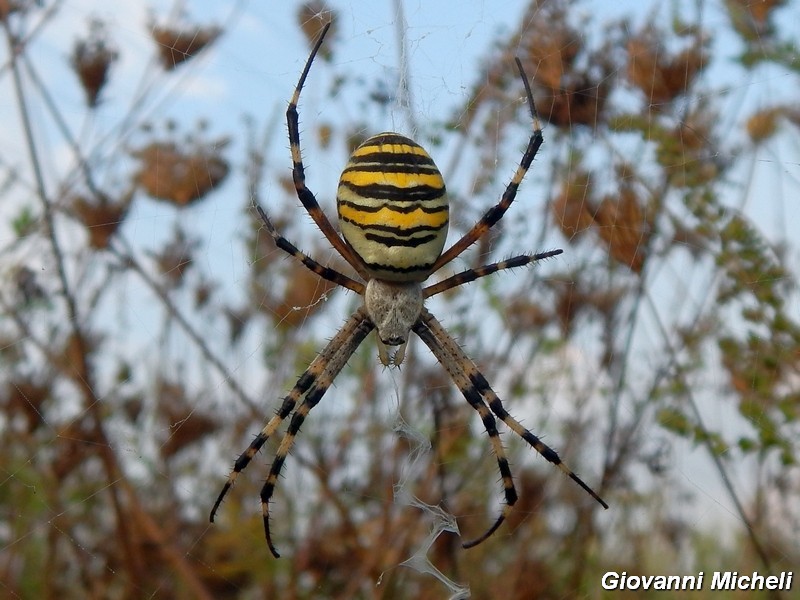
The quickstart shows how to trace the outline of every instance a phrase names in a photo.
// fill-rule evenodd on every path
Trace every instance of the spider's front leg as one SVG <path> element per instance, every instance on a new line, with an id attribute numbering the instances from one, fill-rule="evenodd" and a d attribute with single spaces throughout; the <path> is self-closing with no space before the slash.
<path id="1" fill-rule="evenodd" d="M 260 492 L 263 519 L 266 541 L 271 552 L 276 558 L 280 556 L 271 539 L 269 520 L 269 504 L 282 468 L 294 442 L 296 436 L 309 412 L 320 401 L 350 357 L 374 327 L 365 310 L 362 306 L 352 315 L 341 329 L 319 354 L 312 364 L 320 367 L 307 387 L 306 397 L 297 407 L 292 416 L 289 425 L 277 451 L 268 476 Z"/>
<path id="2" fill-rule="evenodd" d="M 276 486 L 281 470 L 292 447 L 296 436 L 306 417 L 310 411 L 320 400 L 332 383 L 333 378 L 328 375 L 318 379 L 309 391 L 305 399 L 298 407 L 292 417 L 286 433 L 282 439 L 271 467 L 270 472 L 260 492 L 264 528 L 266 541 L 271 553 L 276 558 L 281 557 L 272 541 L 269 520 L 269 505 Z"/>
<path id="3" fill-rule="evenodd" d="M 257 453 L 285 419 L 290 415 L 301 398 L 306 394 L 306 403 L 309 395 L 321 388 L 320 382 L 332 381 L 364 338 L 374 327 L 363 307 L 353 314 L 334 337 L 300 377 L 293 388 L 285 397 L 277 413 L 271 418 L 244 452 L 238 457 L 226 482 L 213 505 L 210 515 L 210 522 L 214 522 L 216 514 L 224 498 L 235 482 L 239 474 L 246 468 Z M 328 387 L 323 387 L 319 395 L 320 398 Z"/>
<path id="4" fill-rule="evenodd" d="M 495 419 L 478 391 L 465 373 L 461 360 L 454 348 L 458 345 L 445 331 L 431 313 L 425 310 L 412 329 L 425 343 L 448 373 L 467 401 L 478 413 L 487 432 L 501 475 L 506 502 L 501 513 L 489 529 L 478 538 L 462 544 L 463 549 L 470 548 L 479 544 L 489 537 L 502 525 L 518 498 L 508 461 L 497 428 Z"/>
<path id="5" fill-rule="evenodd" d="M 547 460 L 556 466 L 582 488 L 604 508 L 608 509 L 608 504 L 570 469 L 566 466 L 557 453 L 537 436 L 523 426 L 506 411 L 500 399 L 473 362 L 430 312 L 424 309 L 413 329 L 428 346 L 439 361 L 445 368 L 466 399 L 479 413 L 492 443 L 502 478 L 506 503 L 496 521 L 485 533 L 475 540 L 461 544 L 465 548 L 470 548 L 482 542 L 495 532 L 506 518 L 517 499 L 517 495 L 502 445 L 491 412 Z"/>
<path id="6" fill-rule="evenodd" d="M 316 360 L 303 374 L 290 392 L 284 399 L 281 406 L 277 412 L 262 429 L 247 448 L 236 460 L 227 480 L 214 503 L 210 513 L 209 519 L 212 524 L 226 495 L 235 483 L 238 476 L 249 464 L 262 447 L 274 433 L 283 421 L 292 411 L 301 397 L 314 382 L 322 366 Z"/>

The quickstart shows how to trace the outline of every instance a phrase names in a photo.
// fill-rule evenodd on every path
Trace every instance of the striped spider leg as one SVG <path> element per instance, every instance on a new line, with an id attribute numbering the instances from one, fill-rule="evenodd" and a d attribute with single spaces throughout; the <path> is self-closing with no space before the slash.
<path id="1" fill-rule="evenodd" d="M 495 416 L 526 442 L 547 460 L 553 464 L 574 481 L 607 510 L 608 505 L 586 484 L 571 470 L 566 466 L 555 451 L 508 413 L 499 398 L 475 364 L 432 314 L 425 308 L 412 330 L 422 339 L 445 369 L 470 405 L 477 411 L 489 436 L 501 475 L 506 503 L 492 526 L 483 534 L 474 540 L 462 543 L 462 547 L 469 548 L 476 546 L 492 535 L 506 519 L 518 498 L 509 466 L 496 426 Z"/>
<path id="2" fill-rule="evenodd" d="M 272 555 L 279 557 L 270 537 L 269 504 L 281 471 L 302 424 L 367 335 L 376 329 L 379 358 L 384 365 L 400 366 L 411 330 L 423 340 L 470 404 L 477 411 L 487 431 L 501 473 L 505 498 L 503 510 L 490 528 L 475 540 L 462 544 L 467 549 L 487 539 L 502 524 L 518 497 L 496 423 L 497 418 L 579 485 L 606 509 L 608 505 L 560 460 L 558 454 L 508 414 L 497 395 L 469 357 L 423 305 L 426 298 L 505 269 L 524 266 L 561 253 L 559 249 L 539 254 L 526 254 L 459 273 L 424 288 L 422 284 L 430 275 L 458 256 L 493 227 L 501 219 L 510 205 L 543 140 L 530 87 L 520 61 L 516 61 L 526 92 L 534 129 L 518 168 L 497 204 L 493 207 L 449 249 L 443 252 L 449 221 L 449 203 L 441 174 L 429 154 L 418 143 L 397 133 L 386 132 L 370 137 L 354 150 L 341 175 L 337 193 L 337 209 L 342 237 L 338 234 L 305 184 L 305 171 L 301 156 L 297 104 L 310 68 L 328 30 L 327 24 L 312 50 L 286 112 L 293 167 L 293 179 L 298 199 L 337 252 L 351 265 L 363 282 L 322 265 L 302 252 L 276 230 L 263 208 L 256 207 L 275 245 L 322 278 L 362 295 L 364 301 L 295 383 L 277 411 L 237 460 L 214 504 L 209 518 L 213 522 L 222 502 L 237 478 L 286 418 L 289 423 L 260 494 L 266 540 Z"/>

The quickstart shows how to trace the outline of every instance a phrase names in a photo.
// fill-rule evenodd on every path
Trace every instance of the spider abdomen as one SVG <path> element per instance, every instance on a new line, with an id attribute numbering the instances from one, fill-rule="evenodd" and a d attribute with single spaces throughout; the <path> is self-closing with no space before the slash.
<path id="1" fill-rule="evenodd" d="M 413 140 L 395 133 L 386 132 L 370 137 L 354 151 L 341 176 L 337 194 L 337 206 L 342 234 L 347 242 L 364 262 L 370 275 L 375 278 L 392 281 L 422 281 L 426 279 L 434 263 L 441 253 L 447 236 L 449 207 L 442 175 L 427 152 Z"/>

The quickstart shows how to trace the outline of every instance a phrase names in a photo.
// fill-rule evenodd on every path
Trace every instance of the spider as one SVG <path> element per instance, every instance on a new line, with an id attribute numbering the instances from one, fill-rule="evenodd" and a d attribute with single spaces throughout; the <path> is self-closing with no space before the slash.
<path id="1" fill-rule="evenodd" d="M 524 86 L 534 128 L 518 168 L 498 203 L 450 248 L 442 253 L 448 228 L 449 207 L 443 177 L 426 151 L 415 141 L 391 131 L 368 138 L 353 153 L 340 178 L 337 195 L 338 215 L 343 238 L 337 233 L 306 184 L 301 154 L 297 108 L 302 88 L 331 23 L 326 24 L 312 49 L 287 110 L 288 133 L 293 164 L 293 182 L 300 202 L 335 249 L 364 281 L 359 281 L 323 265 L 303 253 L 278 232 L 262 207 L 255 207 L 277 247 L 301 262 L 318 276 L 364 296 L 364 301 L 302 374 L 279 408 L 236 461 L 209 514 L 212 523 L 224 498 L 240 474 L 287 417 L 292 416 L 260 493 L 266 542 L 273 556 L 279 557 L 270 535 L 269 504 L 284 462 L 307 415 L 316 406 L 353 353 L 372 330 L 376 329 L 379 358 L 384 365 L 401 365 L 411 330 L 427 345 L 484 424 L 501 474 L 505 503 L 494 523 L 478 538 L 461 544 L 465 549 L 476 546 L 492 535 L 506 519 L 518 497 L 496 424 L 496 417 L 580 486 L 607 510 L 608 504 L 563 463 L 556 452 L 511 416 L 478 368 L 424 305 L 425 299 L 504 269 L 524 266 L 562 253 L 558 250 L 535 254 L 526 254 L 465 271 L 423 288 L 423 282 L 488 232 L 506 213 L 543 140 L 529 82 L 519 59 L 515 60 Z"/>

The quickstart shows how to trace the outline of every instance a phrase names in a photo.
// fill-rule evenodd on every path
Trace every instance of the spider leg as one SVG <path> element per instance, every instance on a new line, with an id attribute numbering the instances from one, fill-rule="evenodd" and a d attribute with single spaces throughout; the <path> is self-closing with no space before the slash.
<path id="1" fill-rule="evenodd" d="M 374 326 L 362 306 L 349 318 L 335 336 L 306 369 L 290 392 L 286 395 L 276 414 L 270 419 L 244 452 L 237 458 L 227 480 L 213 505 L 210 515 L 210 522 L 214 522 L 216 514 L 224 498 L 235 482 L 240 472 L 244 470 L 264 444 L 274 433 L 283 421 L 291 414 L 301 397 L 310 390 L 320 388 L 319 382 L 334 378 L 344 365 L 349 357 Z M 320 397 L 328 387 L 323 387 Z"/>
<path id="2" fill-rule="evenodd" d="M 529 430 L 522 425 L 506 411 L 500 399 L 491 388 L 485 378 L 473 363 L 468 374 L 478 390 L 484 398 L 488 399 L 489 406 L 493 413 L 548 461 L 555 465 L 565 474 L 575 482 L 605 509 L 609 508 L 607 503 L 572 471 L 563 462 L 555 451 Z"/>
<path id="3" fill-rule="evenodd" d="M 269 474 L 260 492 L 264 528 L 267 545 L 275 558 L 279 559 L 280 555 L 272 542 L 269 519 L 269 503 L 276 487 L 280 473 L 287 457 L 294 443 L 295 437 L 311 409 L 315 407 L 332 383 L 334 377 L 328 377 L 323 381 L 321 376 L 316 384 L 310 389 L 306 397 L 293 414 L 288 428 L 281 441 L 270 469 Z"/>
<path id="4" fill-rule="evenodd" d="M 306 187 L 304 168 L 300 146 L 299 117 L 297 108 L 300 95 L 314 59 L 320 48 L 331 24 L 327 23 L 324 27 L 311 52 L 294 92 L 286 113 L 290 149 L 293 162 L 293 168 L 292 172 L 294 185 L 298 198 L 321 231 L 341 256 L 366 280 L 367 276 L 366 271 L 360 259 L 342 239 L 320 207 L 313 193 Z"/>
<path id="5" fill-rule="evenodd" d="M 305 266 L 320 277 L 324 279 L 349 289 L 364 296 L 365 288 L 364 284 L 360 283 L 345 275 L 331 268 L 322 265 L 301 251 L 277 231 L 266 213 L 260 205 L 256 205 L 256 209 L 265 225 L 265 227 L 273 239 L 277 247 L 298 260 Z"/>
<path id="6" fill-rule="evenodd" d="M 481 405 L 485 400 L 492 412 L 511 429 L 547 460 L 555 465 L 607 510 L 607 503 L 562 462 L 556 451 L 547 445 L 538 437 L 524 427 L 506 411 L 500 399 L 492 389 L 475 364 L 428 310 L 423 309 L 422 315 L 414 327 L 414 331 L 423 339 L 437 358 L 446 368 L 468 402 L 475 406 L 474 396 L 481 398 Z M 506 505 L 494 525 L 481 537 L 462 545 L 466 548 L 477 545 L 489 537 L 505 519 L 517 498 L 511 478 L 501 468 L 506 498 Z"/>
<path id="7" fill-rule="evenodd" d="M 530 167 L 543 141 L 541 126 L 528 79 L 525 73 L 520 60 L 516 58 L 516 63 L 526 92 L 527 100 L 533 123 L 533 130 L 526 149 L 515 173 L 505 190 L 499 202 L 487 211 L 481 219 L 459 240 L 439 257 L 430 271 L 434 272 L 458 256 L 494 226 L 503 216 L 514 200 L 519 186 Z"/>
<path id="8" fill-rule="evenodd" d="M 477 539 L 461 544 L 465 548 L 470 548 L 482 542 L 494 533 L 505 520 L 518 498 L 507 458 L 496 425 L 496 421 L 476 387 L 471 383 L 464 370 L 458 363 L 457 354 L 453 349 L 458 347 L 455 342 L 444 330 L 427 310 L 423 308 L 423 314 L 412 329 L 423 340 L 446 370 L 467 401 L 478 413 L 488 434 L 501 474 L 506 502 L 500 515 L 491 527 Z"/>
<path id="9" fill-rule="evenodd" d="M 289 426 L 280 443 L 267 478 L 260 492 L 264 527 L 266 540 L 271 553 L 277 558 L 280 556 L 272 542 L 269 523 L 269 503 L 277 483 L 280 472 L 302 424 L 310 411 L 320 400 L 332 384 L 335 378 L 364 339 L 375 328 L 363 307 L 356 311 L 324 349 L 311 365 L 318 362 L 322 367 L 308 388 L 305 398 L 299 405 L 292 416 Z"/>
<path id="10" fill-rule="evenodd" d="M 501 270 L 520 267 L 548 258 L 562 254 L 563 250 L 559 249 L 531 255 L 521 255 L 497 262 L 460 272 L 437 283 L 426 287 L 423 291 L 423 297 L 427 298 L 438 294 L 458 286 L 466 284 Z"/>

